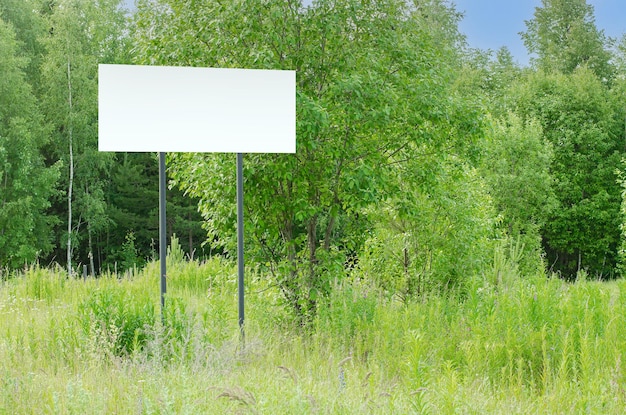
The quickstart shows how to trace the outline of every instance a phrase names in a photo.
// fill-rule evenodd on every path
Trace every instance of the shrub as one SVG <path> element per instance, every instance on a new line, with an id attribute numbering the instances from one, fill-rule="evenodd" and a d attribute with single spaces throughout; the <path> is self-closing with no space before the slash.
<path id="1" fill-rule="evenodd" d="M 111 352 L 119 356 L 132 353 L 142 348 L 148 339 L 146 328 L 155 325 L 155 312 L 153 303 L 148 296 L 137 296 L 124 290 L 106 287 L 95 292 L 79 306 L 79 314 L 84 333 L 102 346 L 112 348 Z"/>

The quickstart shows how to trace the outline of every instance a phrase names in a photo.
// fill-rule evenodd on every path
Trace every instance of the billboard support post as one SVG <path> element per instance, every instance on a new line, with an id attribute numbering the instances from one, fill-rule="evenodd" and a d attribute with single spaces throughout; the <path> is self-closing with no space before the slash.
<path id="1" fill-rule="evenodd" d="M 244 324 L 245 315 L 244 308 L 244 224 L 243 217 L 244 213 L 243 180 L 243 157 L 242 153 L 237 153 L 237 171 L 236 175 L 237 179 L 237 253 L 238 275 L 238 295 L 239 299 L 238 303 L 239 317 L 239 328 L 242 341 L 245 339 Z"/>
<path id="2" fill-rule="evenodd" d="M 161 315 L 162 320 L 164 321 L 164 314 L 166 287 L 166 277 L 167 273 L 166 268 L 167 246 L 166 221 L 166 158 L 164 152 L 160 152 L 159 155 L 159 248 L 160 270 L 160 293 Z"/>

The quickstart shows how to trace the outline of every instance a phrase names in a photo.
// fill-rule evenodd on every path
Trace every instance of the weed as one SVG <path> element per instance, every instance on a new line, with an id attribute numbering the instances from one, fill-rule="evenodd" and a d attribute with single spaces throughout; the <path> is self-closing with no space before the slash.
<path id="1" fill-rule="evenodd" d="M 153 326 L 155 322 L 154 304 L 144 297 L 138 297 L 120 288 L 109 287 L 95 291 L 78 307 L 79 315 L 84 332 L 90 338 L 94 338 L 101 342 L 105 350 L 110 351 L 119 356 L 132 353 L 142 348 L 147 339 L 146 327 Z"/>
<path id="2" fill-rule="evenodd" d="M 122 277 L 110 276 L 85 281 L 69 279 L 62 272 L 33 268 L 2 282 L 0 292 L 0 413 L 317 413 L 340 414 L 379 413 L 577 413 L 622 414 L 626 401 L 623 361 L 626 351 L 626 331 L 622 323 L 626 317 L 626 281 L 603 283 L 581 278 L 573 284 L 541 276 L 520 278 L 512 274 L 490 281 L 470 278 L 465 295 L 428 294 L 415 301 L 397 302 L 364 280 L 345 280 L 334 285 L 310 327 L 303 331 L 280 305 L 280 293 L 258 274 L 247 280 L 246 348 L 242 350 L 239 340 L 234 265 L 220 259 L 204 262 L 171 262 L 163 320 L 155 315 L 159 297 L 157 263 Z M 498 270 L 509 272 L 504 261 Z"/>

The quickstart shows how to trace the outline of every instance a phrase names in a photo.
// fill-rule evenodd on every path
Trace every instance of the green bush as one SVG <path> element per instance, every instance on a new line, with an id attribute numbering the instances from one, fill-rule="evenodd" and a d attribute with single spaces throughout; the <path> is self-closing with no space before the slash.
<path id="1" fill-rule="evenodd" d="M 437 184 L 428 191 L 412 191 L 388 202 L 386 207 L 370 212 L 370 216 L 377 225 L 367 240 L 360 256 L 358 267 L 364 279 L 371 279 L 391 296 L 407 301 L 433 293 L 445 293 L 464 287 L 472 276 L 482 274 L 489 268 L 495 245 L 494 236 L 496 232 L 496 216 L 491 199 L 484 183 L 475 170 L 465 166 L 455 167 L 447 166 Z"/>
<path id="2" fill-rule="evenodd" d="M 324 332 L 331 336 L 341 338 L 350 342 L 358 332 L 368 330 L 372 324 L 380 299 L 377 291 L 372 289 L 361 282 L 344 281 L 341 283 L 335 283 L 325 304 L 319 308 L 318 314 L 316 317 L 316 329 L 320 332 Z"/>
<path id="3" fill-rule="evenodd" d="M 154 303 L 146 296 L 138 296 L 121 289 L 106 287 L 93 292 L 79 307 L 79 314 L 84 333 L 100 346 L 110 349 L 109 351 L 119 356 L 132 353 L 141 349 L 148 339 L 148 328 L 154 326 L 155 320 Z"/>

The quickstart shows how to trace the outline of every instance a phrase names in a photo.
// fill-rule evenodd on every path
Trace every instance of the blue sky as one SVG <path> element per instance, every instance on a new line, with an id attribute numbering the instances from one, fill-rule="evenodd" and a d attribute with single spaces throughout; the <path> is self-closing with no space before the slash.
<path id="1" fill-rule="evenodd" d="M 465 34 L 471 47 L 496 50 L 503 46 L 507 46 L 517 61 L 521 64 L 527 64 L 529 58 L 519 32 L 526 31 L 525 20 L 530 20 L 533 16 L 535 8 L 541 5 L 541 0 L 452 0 L 458 11 L 464 12 L 465 16 L 459 26 L 460 31 Z M 607 36 L 618 38 L 626 31 L 626 0 L 587 0 L 594 8 L 594 13 L 596 20 L 596 26 L 604 31 Z"/>

